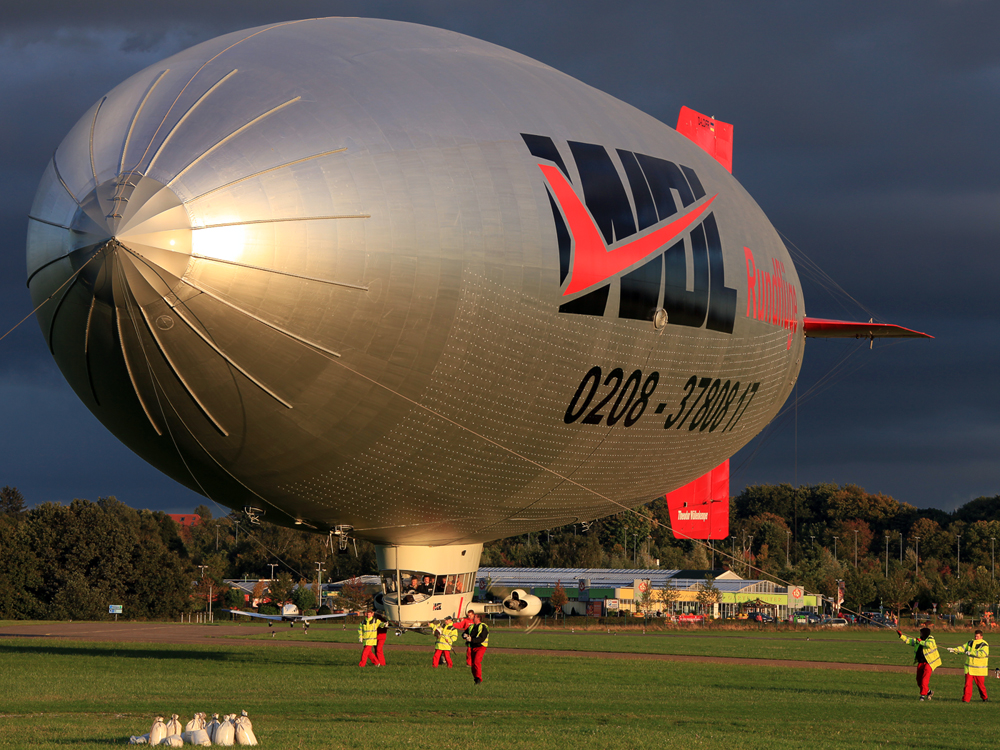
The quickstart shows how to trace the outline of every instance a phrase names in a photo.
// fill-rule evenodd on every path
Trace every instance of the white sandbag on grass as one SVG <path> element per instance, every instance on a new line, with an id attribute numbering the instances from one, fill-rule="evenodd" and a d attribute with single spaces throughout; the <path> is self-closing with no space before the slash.
<path id="1" fill-rule="evenodd" d="M 181 736 L 185 744 L 200 746 L 212 746 L 207 732 L 203 729 L 197 729 L 192 731 L 185 731 Z"/>
<path id="2" fill-rule="evenodd" d="M 164 737 L 166 737 L 168 733 L 162 716 L 156 717 L 148 735 L 148 743 L 151 745 L 158 745 Z"/>
<path id="3" fill-rule="evenodd" d="M 252 724 L 245 710 L 243 710 L 240 717 L 236 721 L 235 732 L 235 736 L 237 744 L 247 746 L 256 746 L 258 743 L 253 730 Z"/>
<path id="4" fill-rule="evenodd" d="M 169 735 L 159 742 L 160 746 L 177 747 L 184 747 L 184 742 L 181 736 L 175 734 L 173 735 Z"/>
<path id="5" fill-rule="evenodd" d="M 206 725 L 205 729 L 208 734 L 210 740 L 214 745 L 216 742 L 216 734 L 217 730 L 220 725 L 219 714 L 214 714 L 211 722 Z"/>
<path id="6" fill-rule="evenodd" d="M 148 744 L 149 734 L 138 736 L 131 736 L 129 742 L 130 745 Z"/>
<path id="7" fill-rule="evenodd" d="M 195 713 L 193 718 L 185 725 L 184 732 L 193 732 L 200 729 L 203 729 L 205 725 L 204 720 L 204 713 Z"/>
<path id="8" fill-rule="evenodd" d="M 233 746 L 235 743 L 235 727 L 232 721 L 233 715 L 227 715 L 216 730 L 214 744 L 221 746 Z"/>
<path id="9" fill-rule="evenodd" d="M 166 724 L 166 736 L 179 735 L 183 732 L 183 728 L 179 720 L 179 716 L 177 714 L 173 714 L 171 719 Z"/>

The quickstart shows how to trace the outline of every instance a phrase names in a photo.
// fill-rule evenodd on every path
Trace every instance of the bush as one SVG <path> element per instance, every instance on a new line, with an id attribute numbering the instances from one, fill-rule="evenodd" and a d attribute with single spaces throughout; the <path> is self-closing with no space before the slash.
<path id="1" fill-rule="evenodd" d="M 242 589 L 236 588 L 230 588 L 226 593 L 224 602 L 228 609 L 243 609 L 246 603 L 245 599 L 245 595 Z"/>
<path id="2" fill-rule="evenodd" d="M 280 610 L 277 605 L 270 603 L 264 603 L 259 606 L 257 611 L 259 614 L 274 615 L 280 615 Z"/>

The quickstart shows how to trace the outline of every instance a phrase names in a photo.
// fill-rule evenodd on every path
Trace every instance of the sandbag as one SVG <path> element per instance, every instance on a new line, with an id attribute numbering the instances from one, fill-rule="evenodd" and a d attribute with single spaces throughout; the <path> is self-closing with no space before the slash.
<path id="1" fill-rule="evenodd" d="M 213 716 L 213 720 L 206 725 L 205 729 L 208 734 L 210 740 L 214 745 L 216 742 L 216 734 L 217 730 L 220 725 L 219 714 L 215 713 Z"/>
<path id="2" fill-rule="evenodd" d="M 179 721 L 179 717 L 177 714 L 173 714 L 171 720 L 166 723 L 166 736 L 177 735 L 179 736 L 183 731 L 183 727 Z"/>
<path id="3" fill-rule="evenodd" d="M 192 731 L 186 731 L 181 735 L 184 743 L 197 746 L 212 746 L 207 732 L 203 729 L 197 729 Z"/>
<path id="4" fill-rule="evenodd" d="M 149 734 L 147 734 L 140 736 L 131 736 L 129 742 L 130 745 L 148 744 Z"/>
<path id="5" fill-rule="evenodd" d="M 164 717 L 156 717 L 148 735 L 147 740 L 150 745 L 157 745 L 168 733 L 163 718 Z"/>
<path id="6" fill-rule="evenodd" d="M 235 743 L 235 728 L 231 720 L 233 715 L 227 715 L 216 730 L 214 744 L 221 746 L 233 746 Z"/>
<path id="7" fill-rule="evenodd" d="M 238 745 L 253 746 L 258 744 L 257 740 L 253 731 L 252 724 L 245 710 L 241 712 L 240 718 L 236 720 L 235 731 L 235 738 Z"/>
<path id="8" fill-rule="evenodd" d="M 160 746 L 177 747 L 184 747 L 184 742 L 181 736 L 175 734 L 173 735 L 169 735 L 160 742 Z"/>
<path id="9" fill-rule="evenodd" d="M 195 713 L 193 718 L 185 725 L 184 732 L 193 732 L 200 729 L 203 729 L 205 725 L 203 713 Z"/>

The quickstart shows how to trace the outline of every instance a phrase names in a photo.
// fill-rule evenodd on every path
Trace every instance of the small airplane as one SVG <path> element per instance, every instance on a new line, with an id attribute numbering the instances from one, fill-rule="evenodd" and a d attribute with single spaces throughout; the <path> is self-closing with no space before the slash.
<path id="1" fill-rule="evenodd" d="M 307 634 L 310 623 L 314 621 L 341 618 L 347 616 L 347 612 L 335 614 L 303 616 L 296 604 L 283 604 L 280 615 L 270 615 L 224 608 L 222 612 L 254 618 L 268 620 L 268 627 L 273 627 L 274 622 L 289 622 L 292 629 L 297 624 L 301 623 L 303 627 L 303 632 Z"/>

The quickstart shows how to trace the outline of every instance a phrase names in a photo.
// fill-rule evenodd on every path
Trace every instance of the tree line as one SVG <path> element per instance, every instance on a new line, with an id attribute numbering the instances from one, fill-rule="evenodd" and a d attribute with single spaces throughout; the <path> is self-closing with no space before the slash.
<path id="1" fill-rule="evenodd" d="M 600 568 L 730 569 L 747 578 L 764 578 L 804 586 L 807 590 L 833 598 L 843 580 L 847 607 L 856 611 L 879 607 L 976 613 L 992 609 L 1000 597 L 995 556 L 1000 535 L 1000 496 L 978 498 L 949 513 L 934 509 L 918 509 L 880 493 L 871 494 L 856 486 L 828 484 L 795 487 L 785 484 L 752 486 L 730 500 L 730 536 L 709 544 L 673 538 L 665 500 L 589 523 L 577 524 L 490 542 L 484 548 L 481 566 Z M 193 511 L 202 517 L 198 526 L 180 528 L 166 513 L 132 509 L 112 497 L 37 505 L 30 509 L 16 487 L 0 488 L 0 542 L 5 570 L 0 579 L 0 619 L 97 619 L 107 616 L 108 604 L 122 604 L 127 617 L 161 619 L 207 607 L 210 594 L 218 605 L 227 603 L 223 579 L 277 579 L 271 588 L 309 604 L 307 593 L 295 595 L 295 588 L 316 590 L 317 580 L 334 581 L 377 572 L 373 544 L 352 540 L 345 551 L 324 536 L 251 520 L 235 512 L 215 518 L 204 504 Z"/>
<path id="2" fill-rule="evenodd" d="M 0 577 L 0 619 L 108 619 L 108 605 L 123 605 L 123 615 L 131 619 L 171 619 L 185 613 L 207 609 L 210 595 L 215 606 L 245 606 L 241 595 L 233 596 L 223 579 L 276 579 L 271 587 L 280 601 L 299 601 L 309 606 L 308 590 L 314 591 L 321 572 L 323 581 L 341 580 L 376 571 L 374 546 L 360 541 L 343 552 L 324 537 L 262 522 L 255 524 L 236 512 L 215 519 L 207 505 L 194 509 L 202 520 L 195 527 L 180 527 L 168 514 L 158 511 L 136 510 L 110 496 L 93 501 L 76 499 L 66 505 L 49 501 L 29 509 L 18 489 L 7 486 L 0 489 L 0 552 L 4 572 Z M 305 583 L 303 594 L 295 594 L 294 586 Z"/>

